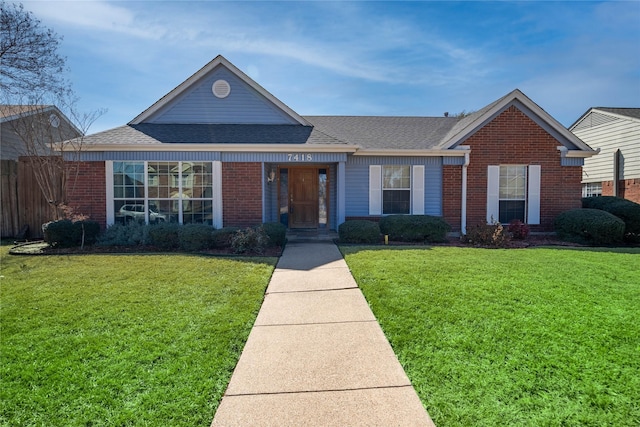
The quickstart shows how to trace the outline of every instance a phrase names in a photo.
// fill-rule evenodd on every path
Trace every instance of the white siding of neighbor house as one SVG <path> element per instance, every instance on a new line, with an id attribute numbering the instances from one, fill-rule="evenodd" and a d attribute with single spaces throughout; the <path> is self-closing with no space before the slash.
<path id="1" fill-rule="evenodd" d="M 224 67 L 218 67 L 199 81 L 162 109 L 145 121 L 149 123 L 196 124 L 298 124 L 292 118 Z M 230 94 L 225 98 L 217 98 L 212 92 L 212 86 L 214 82 L 221 79 L 226 80 L 231 88 Z"/>
<path id="2" fill-rule="evenodd" d="M 614 154 L 616 150 L 620 149 L 622 154 L 622 160 L 620 164 L 621 170 L 619 179 L 629 179 L 640 178 L 640 120 L 616 118 L 608 121 L 604 120 L 591 121 L 596 125 L 589 127 L 582 125 L 588 118 L 587 116 L 577 127 L 573 129 L 573 133 L 594 149 L 600 148 L 600 154 L 585 159 L 583 170 L 583 182 L 613 181 Z"/>

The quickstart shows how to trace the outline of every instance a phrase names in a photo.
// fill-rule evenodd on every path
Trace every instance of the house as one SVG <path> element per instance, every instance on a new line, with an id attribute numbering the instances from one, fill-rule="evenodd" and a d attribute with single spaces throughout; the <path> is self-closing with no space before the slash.
<path id="1" fill-rule="evenodd" d="M 554 217 L 562 211 L 580 206 L 582 163 L 596 152 L 554 119 L 519 90 L 515 90 L 467 117 L 394 117 L 300 116 L 223 57 L 218 56 L 126 125 L 85 137 L 80 172 L 82 178 L 69 198 L 80 211 L 105 225 L 127 221 L 123 206 L 142 205 L 140 218 L 147 222 L 165 221 L 206 223 L 218 228 L 225 226 L 249 226 L 265 222 L 281 222 L 291 229 L 335 229 L 347 219 L 376 219 L 389 214 L 425 214 L 445 217 L 455 231 L 465 232 L 467 226 L 495 220 L 506 223 L 517 218 L 529 224 L 534 231 L 551 231 Z"/>
<path id="2" fill-rule="evenodd" d="M 54 154 L 49 144 L 79 137 L 81 133 L 66 116 L 54 105 L 0 105 L 0 164 L 1 180 L 0 207 L 1 211 L 0 230 L 1 237 L 17 237 L 21 230 L 30 230 L 30 237 L 41 237 L 41 224 L 51 220 L 49 213 L 50 206 L 44 198 L 33 174 L 29 156 L 46 156 Z"/>
<path id="3" fill-rule="evenodd" d="M 585 159 L 582 180 L 584 197 L 595 196 L 619 196 L 640 203 L 640 108 L 615 108 L 595 107 L 590 109 L 583 115 L 569 128 L 574 134 L 594 148 L 600 149 L 600 154 L 595 157 Z"/>

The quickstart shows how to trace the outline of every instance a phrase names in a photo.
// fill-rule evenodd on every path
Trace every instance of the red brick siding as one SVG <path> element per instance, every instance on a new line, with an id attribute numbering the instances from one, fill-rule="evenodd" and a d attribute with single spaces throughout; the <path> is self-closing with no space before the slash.
<path id="1" fill-rule="evenodd" d="M 453 231 L 461 231 L 461 219 L 462 175 L 462 166 L 444 165 L 443 168 L 443 217 L 447 223 L 451 225 Z"/>
<path id="2" fill-rule="evenodd" d="M 260 163 L 238 162 L 222 163 L 222 187 L 223 209 L 223 225 L 228 226 L 244 227 L 257 225 L 262 223 L 262 169 Z"/>
<path id="3" fill-rule="evenodd" d="M 561 157 L 557 147 L 561 144 L 515 106 L 511 106 L 465 141 L 464 145 L 471 146 L 470 162 L 468 169 L 467 214 L 467 226 L 486 223 L 487 185 L 487 166 L 513 164 L 541 166 L 541 226 L 533 226 L 531 231 L 553 231 L 553 219 L 563 211 L 581 206 L 581 167 L 561 166 Z M 445 176 L 444 188 L 450 187 L 452 178 Z"/>
<path id="4" fill-rule="evenodd" d="M 637 203 L 640 203 L 640 179 L 628 179 L 624 180 L 620 180 L 618 183 L 618 190 L 619 196 Z M 613 181 L 606 181 L 602 183 L 602 196 L 613 196 Z"/>
<path id="5" fill-rule="evenodd" d="M 88 215 L 89 219 L 99 222 L 102 228 L 106 228 L 106 187 L 105 162 L 81 162 L 77 164 L 68 163 L 67 198 L 68 205 L 73 208 L 76 214 L 81 214 Z M 77 176 L 75 171 L 77 167 Z"/>

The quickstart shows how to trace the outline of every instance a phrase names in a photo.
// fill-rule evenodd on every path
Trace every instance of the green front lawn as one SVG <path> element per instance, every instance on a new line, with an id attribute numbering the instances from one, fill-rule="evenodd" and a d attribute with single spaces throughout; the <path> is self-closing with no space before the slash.
<path id="1" fill-rule="evenodd" d="M 520 250 L 495 250 L 449 247 L 402 249 L 342 247 L 346 260 L 427 410 L 437 426 L 640 426 L 640 250 L 577 250 L 544 248 Z"/>
<path id="2" fill-rule="evenodd" d="M 261 304 L 266 287 L 275 265 L 276 258 L 225 259 L 175 254 L 167 255 L 100 255 L 24 257 L 7 255 L 8 247 L 4 245 L 1 250 L 0 290 L 1 304 L 0 425 L 15 426 L 112 426 L 119 425 L 180 426 L 208 426 L 221 399 Z"/>

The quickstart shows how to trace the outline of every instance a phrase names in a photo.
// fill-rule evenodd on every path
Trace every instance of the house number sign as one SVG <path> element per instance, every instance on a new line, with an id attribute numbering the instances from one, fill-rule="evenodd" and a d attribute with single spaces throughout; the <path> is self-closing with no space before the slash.
<path id="1" fill-rule="evenodd" d="M 287 155 L 287 160 L 290 162 L 309 162 L 313 161 L 313 155 L 309 153 L 301 153 L 297 154 L 289 153 Z"/>

